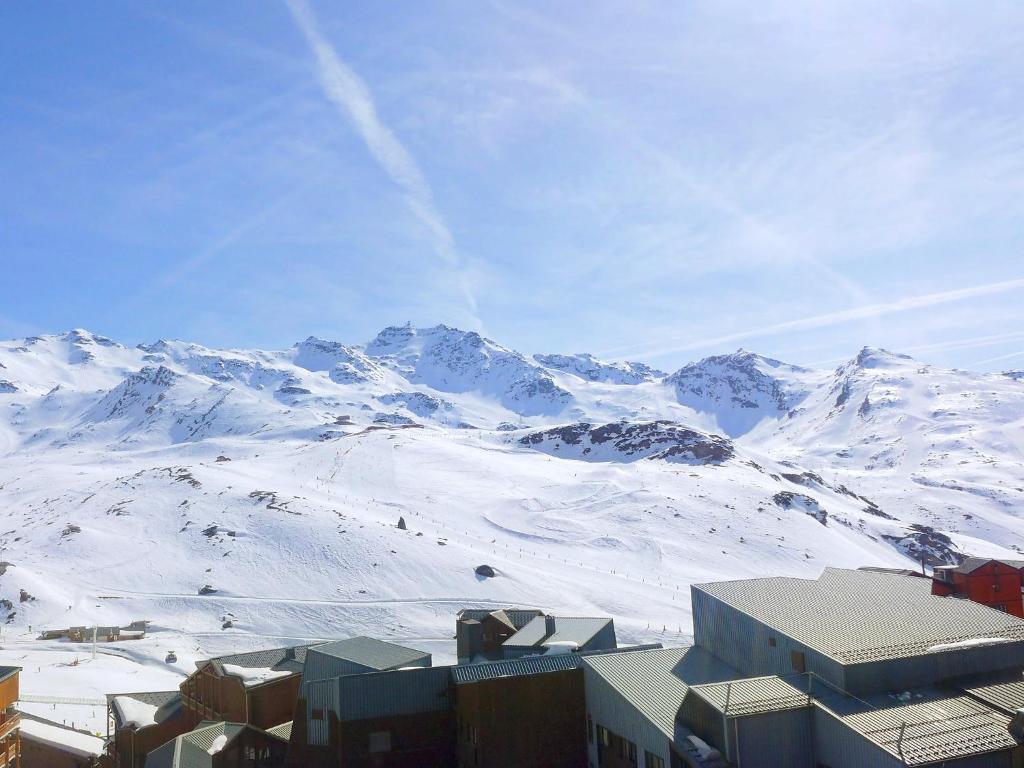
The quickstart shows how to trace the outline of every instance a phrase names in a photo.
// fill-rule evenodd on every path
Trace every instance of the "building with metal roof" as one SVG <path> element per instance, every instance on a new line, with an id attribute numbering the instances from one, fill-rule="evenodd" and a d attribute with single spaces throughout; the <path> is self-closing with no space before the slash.
<path id="1" fill-rule="evenodd" d="M 150 753 L 145 762 L 146 768 L 228 768 L 241 765 L 264 766 L 284 766 L 288 749 L 288 740 L 276 734 L 241 723 L 204 721 L 194 729 L 176 737 Z"/>
<path id="2" fill-rule="evenodd" d="M 544 652 L 547 647 L 561 646 L 580 651 L 613 649 L 617 646 L 613 619 L 607 618 L 577 617 L 558 617 L 546 615 L 536 617 L 503 642 L 502 646 L 504 658 L 511 658 Z"/>
<path id="3" fill-rule="evenodd" d="M 309 647 L 306 652 L 304 662 L 304 681 L 308 682 L 341 676 L 409 667 L 430 667 L 432 662 L 431 654 L 396 644 L 368 637 L 358 636 Z"/>
<path id="4" fill-rule="evenodd" d="M 459 612 L 456 619 L 457 656 L 460 663 L 485 660 L 496 660 L 504 657 L 502 644 L 508 639 L 534 619 L 543 615 L 542 611 L 535 609 L 510 608 L 496 610 L 484 609 L 465 609 Z"/>
<path id="5" fill-rule="evenodd" d="M 184 707 L 180 690 L 154 692 L 138 692 L 107 694 L 107 740 L 120 768 L 141 768 L 149 752 L 189 729 L 184 713 Z"/>
<path id="6" fill-rule="evenodd" d="M 1024 666 L 1024 620 L 969 601 L 932 596 L 928 581 L 887 574 L 827 568 L 818 579 L 770 578 L 692 585 L 695 641 L 749 676 L 811 672 L 841 688 L 858 694 L 923 686 L 961 675 Z"/>

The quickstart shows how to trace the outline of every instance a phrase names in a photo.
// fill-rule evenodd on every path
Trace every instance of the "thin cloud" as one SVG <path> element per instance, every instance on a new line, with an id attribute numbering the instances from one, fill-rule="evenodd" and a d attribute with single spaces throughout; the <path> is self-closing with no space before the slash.
<path id="1" fill-rule="evenodd" d="M 373 157 L 395 184 L 404 191 L 407 206 L 428 232 L 434 252 L 443 264 L 453 272 L 460 292 L 467 305 L 469 313 L 478 324 L 476 302 L 450 230 L 435 203 L 430 185 L 413 157 L 388 126 L 381 121 L 371 93 L 365 83 L 340 57 L 321 32 L 318 23 L 305 0 L 287 0 L 288 8 L 316 58 L 318 78 L 325 95 L 342 116 L 351 121 Z"/>
<path id="2" fill-rule="evenodd" d="M 837 312 L 826 313 L 717 337 L 676 344 L 654 342 L 607 350 L 602 354 L 666 354 L 718 346 L 757 337 L 771 336 L 779 333 L 824 328 L 852 322 L 872 320 L 887 315 L 931 307 L 964 300 L 1024 289 L 1024 277 L 974 287 L 907 297 L 892 302 L 871 304 Z"/>
<path id="3" fill-rule="evenodd" d="M 1024 356 L 1024 350 L 1011 353 L 976 361 L 970 364 L 970 367 L 978 366 L 1012 359 Z"/>

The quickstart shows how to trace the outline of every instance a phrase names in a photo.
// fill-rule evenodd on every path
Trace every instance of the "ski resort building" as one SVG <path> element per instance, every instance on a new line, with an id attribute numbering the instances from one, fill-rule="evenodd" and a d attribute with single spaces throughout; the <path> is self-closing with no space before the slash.
<path id="1" fill-rule="evenodd" d="M 21 765 L 25 768 L 95 768 L 100 765 L 105 745 L 104 740 L 93 734 L 35 716 L 22 713 L 20 731 L 21 739 Z"/>
<path id="2" fill-rule="evenodd" d="M 7 767 L 21 768 L 21 747 L 19 730 L 20 720 L 20 714 L 15 706 L 19 698 L 20 667 L 0 666 L 0 766 Z"/>
<path id="3" fill-rule="evenodd" d="M 188 730 L 188 724 L 180 690 L 172 691 L 107 694 L 107 724 L 108 754 L 113 758 L 113 768 L 143 768 L 147 754 L 163 744 Z"/>
<path id="4" fill-rule="evenodd" d="M 296 646 L 225 656 L 197 662 L 197 670 L 180 685 L 181 700 L 184 708 L 185 730 L 191 729 L 206 721 L 242 723 L 268 729 L 291 719 L 300 686 L 308 646 Z"/>
<path id="5" fill-rule="evenodd" d="M 202 722 L 194 729 L 171 740 L 149 754 L 145 763 L 146 768 L 281 768 L 284 764 L 288 747 L 287 737 L 278 729 L 264 730 L 241 723 L 225 722 Z"/>
<path id="6" fill-rule="evenodd" d="M 1022 599 L 1022 586 L 1024 582 L 1024 561 L 1004 560 L 970 557 L 958 566 L 938 566 L 933 571 L 932 594 L 967 599 L 1024 619 L 1024 603 Z"/>
<path id="7" fill-rule="evenodd" d="M 502 643 L 503 655 L 505 659 L 512 659 L 530 655 L 544 653 L 553 648 L 582 652 L 615 649 L 617 644 L 613 620 L 609 618 L 569 617 L 559 617 L 545 615 L 536 617 Z"/>
<path id="8" fill-rule="evenodd" d="M 932 596 L 929 580 L 882 573 L 828 569 L 818 579 L 766 578 L 692 586 L 695 648 L 629 652 L 584 658 L 590 760 L 595 768 L 690 766 L 701 768 L 886 768 L 933 765 L 948 768 L 1018 768 L 1024 761 L 1024 646 L 1024 620 L 970 601 Z"/>
<path id="9" fill-rule="evenodd" d="M 502 644 L 534 619 L 543 616 L 542 611 L 534 609 L 507 608 L 496 610 L 466 609 L 458 613 L 456 623 L 457 656 L 461 664 L 476 660 L 497 660 L 504 657 Z"/>

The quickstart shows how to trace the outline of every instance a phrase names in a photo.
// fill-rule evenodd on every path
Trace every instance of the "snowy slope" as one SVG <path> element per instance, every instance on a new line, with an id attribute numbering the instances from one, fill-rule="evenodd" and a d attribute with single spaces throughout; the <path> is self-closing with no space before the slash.
<path id="1" fill-rule="evenodd" d="M 479 335 L 450 328 L 388 327 L 364 347 L 310 337 L 283 351 L 221 350 L 168 340 L 134 348 L 82 331 L 0 344 L 0 498 L 4 510 L 0 624 L 6 622 L 1 662 L 25 665 L 24 691 L 70 695 L 85 684 L 130 690 L 166 686 L 201 656 L 280 643 L 365 633 L 398 639 L 450 658 L 453 615 L 463 605 L 531 605 L 568 613 L 614 616 L 622 641 L 683 641 L 689 631 L 689 583 L 770 574 L 816 575 L 822 566 L 914 565 L 918 557 L 944 563 L 961 553 L 1006 555 L 1024 546 L 1023 383 L 1009 376 L 942 370 L 882 350 L 867 350 L 833 372 L 804 370 L 742 351 L 691 363 L 668 377 L 632 364 L 602 362 L 588 355 L 528 357 Z M 143 618 L 154 621 L 151 638 L 104 648 L 94 674 L 66 671 L 68 644 L 32 640 L 40 627 L 121 623 Z M 498 573 L 488 580 L 473 573 L 484 562 Z M 162 663 L 173 648 L 180 662 Z"/>

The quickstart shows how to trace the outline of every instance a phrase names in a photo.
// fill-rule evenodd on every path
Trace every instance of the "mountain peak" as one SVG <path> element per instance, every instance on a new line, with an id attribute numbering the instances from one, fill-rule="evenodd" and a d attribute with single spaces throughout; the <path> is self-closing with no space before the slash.
<path id="1" fill-rule="evenodd" d="M 911 362 L 914 360 L 908 355 L 897 353 L 878 347 L 873 347 L 865 346 L 860 351 L 853 361 L 856 366 L 860 368 L 868 368 L 887 367 L 904 364 L 909 361 Z"/>

